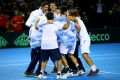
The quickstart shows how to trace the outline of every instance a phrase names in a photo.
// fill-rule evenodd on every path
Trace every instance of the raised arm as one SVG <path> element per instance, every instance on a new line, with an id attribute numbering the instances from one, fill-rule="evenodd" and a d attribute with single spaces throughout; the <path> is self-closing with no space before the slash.
<path id="1" fill-rule="evenodd" d="M 80 32 L 80 28 L 81 30 L 80 25 L 77 19 L 75 17 L 75 21 L 74 19 L 73 21 L 77 30 L 77 32 Z"/>
<path id="2" fill-rule="evenodd" d="M 63 29 L 67 29 L 70 25 L 70 17 L 68 15 L 68 19 L 66 24 L 64 24 Z"/>

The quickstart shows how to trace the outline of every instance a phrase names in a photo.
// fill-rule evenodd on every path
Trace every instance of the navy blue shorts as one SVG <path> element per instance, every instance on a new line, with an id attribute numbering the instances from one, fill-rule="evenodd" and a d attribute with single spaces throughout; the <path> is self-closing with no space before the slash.
<path id="1" fill-rule="evenodd" d="M 42 48 L 41 53 L 41 57 L 42 61 L 45 61 L 49 59 L 49 56 L 53 62 L 57 61 L 61 59 L 61 54 L 59 48 L 55 48 L 57 49 L 44 50 Z"/>

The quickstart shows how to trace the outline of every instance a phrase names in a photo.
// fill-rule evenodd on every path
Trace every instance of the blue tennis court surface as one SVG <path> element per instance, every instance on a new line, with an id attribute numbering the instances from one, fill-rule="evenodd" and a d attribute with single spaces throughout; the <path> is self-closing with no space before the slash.
<path id="1" fill-rule="evenodd" d="M 105 44 L 92 44 L 91 47 L 91 52 L 90 56 L 93 60 L 96 65 L 100 70 L 99 74 L 95 76 L 89 77 L 85 75 L 84 75 L 77 77 L 68 78 L 67 80 L 120 80 L 120 43 L 109 43 Z M 25 71 L 30 61 L 30 48 L 26 47 L 28 48 L 12 48 L 0 49 L 0 80 L 40 80 L 37 78 L 29 77 L 25 77 L 24 75 L 24 71 Z M 53 64 L 50 60 L 47 65 L 46 70 L 48 73 L 48 78 L 45 80 L 55 80 L 56 74 L 51 73 L 51 71 L 53 67 Z M 87 73 L 88 73 L 90 69 L 86 63 L 83 59 L 79 53 L 79 56 L 81 59 L 83 63 Z"/>

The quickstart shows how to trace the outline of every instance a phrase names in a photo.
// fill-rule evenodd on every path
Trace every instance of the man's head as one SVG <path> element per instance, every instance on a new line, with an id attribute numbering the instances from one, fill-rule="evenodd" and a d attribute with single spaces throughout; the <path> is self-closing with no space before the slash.
<path id="1" fill-rule="evenodd" d="M 55 2 L 51 2 L 50 4 L 50 8 L 53 13 L 57 8 L 57 6 Z"/>
<path id="2" fill-rule="evenodd" d="M 41 3 L 41 9 L 44 10 L 42 11 L 46 13 L 48 11 L 49 7 L 49 3 L 46 1 L 45 1 Z"/>
<path id="3" fill-rule="evenodd" d="M 70 19 L 74 21 L 75 20 L 77 19 L 75 18 L 79 16 L 78 10 L 76 9 L 70 9 L 68 12 Z"/>
<path id="4" fill-rule="evenodd" d="M 67 7 L 65 6 L 61 6 L 60 9 L 60 13 L 63 14 L 67 13 Z"/>
<path id="5" fill-rule="evenodd" d="M 75 17 L 79 16 L 78 10 L 74 8 L 72 10 L 71 8 L 68 12 L 70 17 L 71 16 L 75 16 Z"/>
<path id="6" fill-rule="evenodd" d="M 54 20 L 54 16 L 53 12 L 49 11 L 46 13 L 47 20 Z"/>

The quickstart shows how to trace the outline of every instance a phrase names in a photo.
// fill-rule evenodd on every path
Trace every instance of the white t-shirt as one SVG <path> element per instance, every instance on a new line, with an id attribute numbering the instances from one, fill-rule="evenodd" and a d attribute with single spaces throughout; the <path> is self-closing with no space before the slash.
<path id="1" fill-rule="evenodd" d="M 90 41 L 90 37 L 85 26 L 85 25 L 82 20 L 78 17 L 75 19 L 77 19 L 80 26 L 80 31 L 78 35 L 79 35 L 79 39 L 83 40 L 87 40 Z"/>
<path id="2" fill-rule="evenodd" d="M 35 25 L 36 21 L 36 19 L 37 19 L 44 15 L 43 11 L 41 9 L 37 9 L 37 10 L 32 11 L 30 15 L 25 24 L 26 26 L 30 27 L 31 25 Z"/>
<path id="3" fill-rule="evenodd" d="M 90 44 L 91 42 L 90 37 L 85 26 L 85 25 L 82 20 L 78 17 L 77 18 L 77 19 L 81 29 L 78 35 L 79 35 L 80 43 L 81 54 L 86 53 L 90 53 Z"/>
<path id="4" fill-rule="evenodd" d="M 60 23 L 61 22 L 56 21 L 52 24 L 47 24 L 43 26 L 42 37 L 41 45 L 41 49 L 45 49 L 45 50 L 58 48 L 57 35 L 56 31 L 57 32 L 59 30 L 63 29 L 63 25 L 65 25 Z"/>

